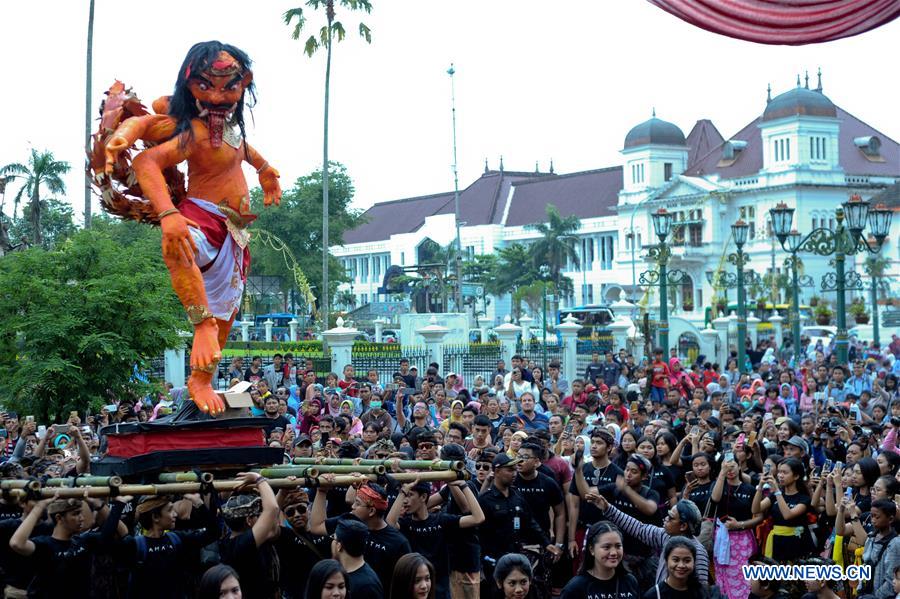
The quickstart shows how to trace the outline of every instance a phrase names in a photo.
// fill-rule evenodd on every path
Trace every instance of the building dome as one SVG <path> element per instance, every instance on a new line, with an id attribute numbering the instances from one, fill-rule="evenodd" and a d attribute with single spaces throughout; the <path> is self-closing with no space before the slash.
<path id="1" fill-rule="evenodd" d="M 836 117 L 836 107 L 823 93 L 802 87 L 798 87 L 777 96 L 768 103 L 762 116 L 762 122 L 793 116 L 803 116 Z"/>
<path id="2" fill-rule="evenodd" d="M 672 123 L 654 117 L 635 126 L 627 133 L 624 143 L 624 149 L 648 145 L 686 146 L 686 142 L 684 134 L 679 127 Z"/>

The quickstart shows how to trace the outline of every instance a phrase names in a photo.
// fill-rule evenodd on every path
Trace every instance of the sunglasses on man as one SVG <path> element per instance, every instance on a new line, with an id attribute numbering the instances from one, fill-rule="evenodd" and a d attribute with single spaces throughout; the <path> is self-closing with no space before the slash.
<path id="1" fill-rule="evenodd" d="M 307 513 L 307 506 L 304 504 L 300 504 L 296 505 L 288 506 L 284 511 L 286 517 L 290 518 L 296 515 L 302 515 Z"/>

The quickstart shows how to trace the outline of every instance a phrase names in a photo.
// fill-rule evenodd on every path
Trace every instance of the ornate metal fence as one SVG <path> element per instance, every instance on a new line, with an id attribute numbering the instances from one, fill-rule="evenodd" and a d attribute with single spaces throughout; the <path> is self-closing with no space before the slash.
<path id="1" fill-rule="evenodd" d="M 466 387 L 471 387 L 475 377 L 481 375 L 488 384 L 490 375 L 497 368 L 497 361 L 501 359 L 502 349 L 499 343 L 472 343 L 458 345 L 444 344 L 443 349 L 443 361 L 444 373 L 454 372 L 463 376 Z"/>
<path id="2" fill-rule="evenodd" d="M 556 340 L 550 341 L 545 345 L 539 341 L 532 339 L 530 343 L 519 342 L 516 347 L 516 353 L 522 356 L 526 363 L 532 362 L 541 367 L 545 373 L 550 362 L 554 361 L 558 361 L 562 362 L 563 358 L 564 345 Z"/>
<path id="3" fill-rule="evenodd" d="M 366 380 L 368 371 L 373 370 L 377 371 L 379 381 L 382 385 L 392 383 L 392 375 L 399 370 L 400 360 L 406 357 L 411 367 L 417 367 L 419 376 L 424 375 L 430 361 L 427 349 L 423 346 L 402 346 L 394 344 L 355 343 L 352 350 L 352 364 L 355 370 L 355 379 L 362 381 Z"/>

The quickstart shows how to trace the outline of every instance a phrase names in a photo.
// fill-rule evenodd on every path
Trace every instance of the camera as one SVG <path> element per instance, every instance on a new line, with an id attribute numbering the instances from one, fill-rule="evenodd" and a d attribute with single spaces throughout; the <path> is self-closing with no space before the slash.
<path id="1" fill-rule="evenodd" d="M 891 417 L 890 421 L 891 425 L 896 427 L 900 427 L 900 417 Z"/>

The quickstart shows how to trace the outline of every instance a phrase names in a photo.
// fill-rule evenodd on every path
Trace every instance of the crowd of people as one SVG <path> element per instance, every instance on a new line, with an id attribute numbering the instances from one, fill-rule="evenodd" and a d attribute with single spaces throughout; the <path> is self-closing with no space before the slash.
<path id="1" fill-rule="evenodd" d="M 311 364 L 278 354 L 267 367 L 256 357 L 246 368 L 238 358 L 228 368 L 229 382 L 250 381 L 253 416 L 263 419 L 267 445 L 283 449 L 284 458 L 386 459 L 389 471 L 374 481 L 360 475 L 345 485 L 328 473 L 276 492 L 258 472 L 242 473 L 238 490 L 219 494 L 206 484 L 199 494 L 79 499 L 12 495 L 5 485 L 0 500 L 0 557 L 5 597 L 233 597 L 302 599 L 471 598 L 653 599 L 888 598 L 900 597 L 900 390 L 900 363 L 890 350 L 855 352 L 853 363 L 843 366 L 827 348 L 814 348 L 797 364 L 780 361 L 774 347 L 742 373 L 733 359 L 723 366 L 700 358 L 688 364 L 659 348 L 642 361 L 623 350 L 595 355 L 583 373 L 564 372 L 556 361 L 543 369 L 516 356 L 470 381 L 433 363 L 421 373 L 404 359 L 388 377 L 374 370 L 357 374 L 352 365 L 319 380 Z M 33 417 L 4 412 L 3 480 L 85 475 L 107 450 L 103 428 L 121 422 L 165 418 L 187 406 L 182 388 L 150 401 L 122 399 L 94 414 L 71 413 L 65 423 L 40 426 Z M 746 580 L 741 567 L 748 564 L 871 565 L 873 577 L 863 582 Z M 400 482 L 393 477 L 405 459 L 464 461 L 467 480 Z"/>

